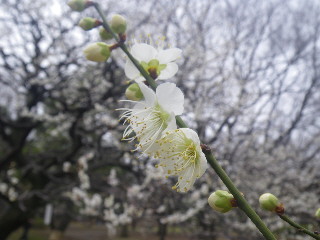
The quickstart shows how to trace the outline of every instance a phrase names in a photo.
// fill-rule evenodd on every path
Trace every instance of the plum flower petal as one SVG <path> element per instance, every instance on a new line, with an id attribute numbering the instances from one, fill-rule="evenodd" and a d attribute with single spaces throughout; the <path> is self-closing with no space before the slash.
<path id="1" fill-rule="evenodd" d="M 165 83 L 158 86 L 156 93 L 142 82 L 138 82 L 139 86 L 144 97 L 144 101 L 133 101 L 135 104 L 133 108 L 124 108 L 125 112 L 122 114 L 121 119 L 125 119 L 129 124 L 125 130 L 122 139 L 132 141 L 136 139 L 140 142 L 137 145 L 137 149 L 140 149 L 144 152 L 150 154 L 154 151 L 154 146 L 156 141 L 161 138 L 163 132 L 173 130 L 177 128 L 175 116 L 179 114 L 182 114 L 183 110 L 184 99 L 183 94 L 179 88 L 178 89 L 174 83 Z M 164 98 L 165 93 L 167 99 L 165 102 Z M 134 132 L 135 136 L 132 136 Z"/>
<path id="2" fill-rule="evenodd" d="M 166 64 L 170 62 L 172 62 L 180 58 L 182 53 L 182 50 L 178 48 L 169 48 L 171 49 L 162 50 L 162 49 L 158 51 L 157 58 L 161 64 Z"/>
<path id="3" fill-rule="evenodd" d="M 139 71 L 130 60 L 127 60 L 126 63 L 124 71 L 125 69 L 125 75 L 130 79 L 136 79 L 140 76 L 140 72 Z"/>
<path id="4" fill-rule="evenodd" d="M 163 168 L 166 174 L 176 176 L 178 176 L 178 181 L 172 188 L 180 192 L 185 192 L 189 191 L 192 187 L 195 181 L 203 175 L 207 168 L 207 161 L 204 154 L 201 149 L 200 145 L 200 141 L 197 133 L 192 130 L 188 128 L 182 128 L 166 132 L 162 138 L 156 141 L 157 146 L 154 155 L 155 158 L 160 160 L 159 166 Z"/>
<path id="5" fill-rule="evenodd" d="M 155 58 L 157 54 L 157 50 L 152 46 L 145 43 L 136 43 L 138 44 L 134 44 L 131 49 L 131 53 L 134 57 L 135 58 L 140 61 L 149 62 L 150 60 Z"/>
<path id="6" fill-rule="evenodd" d="M 181 115 L 183 112 L 184 108 L 183 104 L 184 100 L 184 96 L 181 90 L 179 88 L 178 89 L 174 83 L 166 83 L 159 85 L 156 90 L 156 95 L 159 103 L 166 111 L 175 113 L 175 115 Z"/>
<path id="7" fill-rule="evenodd" d="M 166 63 L 166 68 L 165 68 L 161 71 L 159 77 L 158 75 L 158 79 L 163 80 L 172 78 L 178 71 L 178 65 L 176 63 L 172 62 L 167 64 Z"/>
<path id="8" fill-rule="evenodd" d="M 164 49 L 157 49 L 152 46 L 145 43 L 137 43 L 132 46 L 130 51 L 133 56 L 141 65 L 152 78 L 156 79 L 162 79 L 160 80 L 168 79 L 172 77 L 176 74 L 178 70 L 178 65 L 174 62 L 181 57 L 182 50 L 175 48 L 171 48 L 163 50 Z M 145 80 L 141 75 L 138 70 L 128 58 L 125 67 L 125 74 L 129 79 L 138 81 Z"/>

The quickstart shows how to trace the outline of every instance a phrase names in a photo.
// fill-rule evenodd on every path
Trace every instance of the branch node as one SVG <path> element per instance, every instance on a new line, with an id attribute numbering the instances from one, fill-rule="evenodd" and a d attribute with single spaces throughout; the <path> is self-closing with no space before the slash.
<path id="1" fill-rule="evenodd" d="M 211 153 L 211 149 L 208 145 L 204 144 L 200 144 L 200 146 L 202 150 L 205 154 L 207 153 Z"/>

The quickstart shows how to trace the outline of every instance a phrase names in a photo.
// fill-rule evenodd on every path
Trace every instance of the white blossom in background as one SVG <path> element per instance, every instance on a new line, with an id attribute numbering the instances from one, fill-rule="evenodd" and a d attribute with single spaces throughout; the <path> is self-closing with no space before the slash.
<path id="1" fill-rule="evenodd" d="M 166 208 L 165 205 L 160 205 L 162 206 L 159 206 L 156 210 L 157 213 L 161 213 L 165 212 Z"/>
<path id="2" fill-rule="evenodd" d="M 12 168 L 7 170 L 7 175 L 11 184 L 15 185 L 18 184 L 19 180 L 16 176 L 16 169 Z"/>
<path id="3" fill-rule="evenodd" d="M 70 172 L 71 167 L 71 163 L 69 162 L 64 162 L 63 165 L 63 172 Z"/>
<path id="4" fill-rule="evenodd" d="M 120 214 L 116 214 L 114 210 L 116 209 L 108 209 L 104 210 L 104 220 L 108 222 L 113 222 L 111 223 L 115 226 L 124 225 L 130 223 L 131 223 L 132 219 L 129 215 L 131 213 L 127 211 L 129 210 L 128 209 L 125 205 L 124 208 L 124 212 Z"/>
<path id="5" fill-rule="evenodd" d="M 94 156 L 94 152 L 89 152 L 83 155 L 78 159 L 78 163 L 79 165 L 83 170 L 87 170 L 88 168 L 88 161 L 92 159 Z"/>
<path id="6" fill-rule="evenodd" d="M 103 201 L 102 197 L 98 194 L 96 193 L 92 195 L 80 188 L 76 187 L 74 187 L 71 192 L 69 192 L 65 193 L 65 196 L 69 197 L 72 201 L 77 207 L 80 207 L 80 212 L 82 215 L 91 216 L 98 216 L 100 213 Z"/>
<path id="7" fill-rule="evenodd" d="M 29 110 L 29 109 L 25 107 L 21 110 L 20 114 L 21 116 L 33 119 L 37 121 L 55 123 L 62 123 L 67 120 L 67 116 L 63 115 L 65 114 L 60 113 L 54 116 L 51 115 L 44 112 L 41 108 Z"/>
<path id="8" fill-rule="evenodd" d="M 80 168 L 79 167 L 78 175 L 80 182 L 80 188 L 85 189 L 89 189 L 90 187 L 90 180 L 88 175 L 86 172 L 88 169 L 88 161 L 90 161 L 94 156 L 94 152 L 89 152 L 83 155 L 78 159 L 78 163 Z"/>
<path id="9" fill-rule="evenodd" d="M 115 226 L 111 223 L 106 223 L 107 232 L 109 237 L 114 236 L 115 236 L 117 232 L 116 233 L 116 229 Z"/>
<path id="10" fill-rule="evenodd" d="M 178 70 L 178 65 L 174 62 L 180 58 L 182 53 L 181 49 L 177 48 L 162 49 L 160 45 L 157 49 L 152 46 L 145 43 L 137 43 L 132 46 L 130 51 L 133 56 L 142 66 L 154 79 L 158 79 L 162 80 L 172 78 L 176 74 Z M 132 80 L 141 81 L 146 80 L 141 75 L 130 59 L 127 59 L 125 67 L 125 73 L 128 78 Z"/>
<path id="11" fill-rule="evenodd" d="M 112 186 L 117 186 L 119 183 L 119 181 L 117 177 L 116 171 L 115 169 L 111 169 L 110 173 L 108 177 L 108 183 Z"/>
<path id="12" fill-rule="evenodd" d="M 128 198 L 132 198 L 143 199 L 145 197 L 142 191 L 143 189 L 143 187 L 139 185 L 132 185 L 132 186 L 128 188 L 127 193 Z"/>
<path id="13" fill-rule="evenodd" d="M 4 183 L 0 183 L 0 193 L 4 195 L 6 195 L 8 190 L 8 184 Z"/>
<path id="14" fill-rule="evenodd" d="M 100 210 L 102 203 L 102 199 L 100 195 L 96 193 L 89 197 L 87 195 L 87 197 L 83 199 L 85 205 L 83 209 L 81 209 L 80 213 L 89 216 L 96 216 L 100 214 Z"/>
<path id="15" fill-rule="evenodd" d="M 14 188 L 12 187 L 10 187 L 8 191 L 8 197 L 10 201 L 14 201 L 17 200 L 18 196 L 18 194 Z"/>
<path id="16" fill-rule="evenodd" d="M 104 203 L 105 208 L 109 208 L 113 206 L 114 204 L 114 196 L 112 195 L 108 196 L 110 197 L 105 198 Z"/>
<path id="17" fill-rule="evenodd" d="M 191 208 L 184 212 L 177 212 L 165 217 L 161 218 L 161 223 L 165 224 L 167 223 L 172 224 L 181 223 L 186 221 L 197 214 L 197 213 L 205 207 L 207 203 L 205 200 L 200 200 L 196 202 L 197 204 Z"/>
<path id="18" fill-rule="evenodd" d="M 205 156 L 201 149 L 200 145 L 200 141 L 198 136 L 196 132 L 188 128 L 182 128 L 167 132 L 166 132 L 164 136 L 156 142 L 156 150 L 154 153 L 154 157 L 161 160 L 158 166 L 160 166 L 164 169 L 165 173 L 169 175 L 178 176 L 178 181 L 172 188 L 180 192 L 187 192 L 193 185 L 196 179 L 201 177 L 207 169 L 207 161 Z"/>
<path id="19" fill-rule="evenodd" d="M 201 194 L 204 195 L 208 195 L 209 191 L 209 188 L 207 184 L 202 184 L 200 190 Z"/>
<path id="20" fill-rule="evenodd" d="M 78 175 L 80 182 L 80 188 L 83 189 L 89 189 L 90 187 L 90 181 L 89 177 L 86 173 L 85 171 L 81 170 L 79 170 Z"/>
<path id="21" fill-rule="evenodd" d="M 71 192 L 66 192 L 65 195 L 66 196 L 70 198 L 77 207 L 78 205 L 78 207 L 82 205 L 83 199 L 84 199 L 87 197 L 87 193 L 84 190 L 77 187 L 74 187 Z"/>
<path id="22" fill-rule="evenodd" d="M 156 92 L 149 88 L 144 83 L 139 83 L 139 85 L 144 97 L 143 101 L 138 102 L 132 101 L 137 104 L 132 108 L 124 108 L 118 110 L 125 110 L 120 119 L 125 119 L 129 124 L 125 130 L 123 135 L 123 139 L 131 141 L 137 138 L 139 142 L 137 149 L 140 149 L 147 153 L 153 151 L 152 147 L 156 141 L 160 138 L 163 132 L 176 129 L 177 128 L 175 116 L 183 114 L 184 106 L 184 96 L 181 90 L 172 83 L 167 83 L 161 84 L 157 87 Z M 131 136 L 134 132 L 136 136 Z"/>

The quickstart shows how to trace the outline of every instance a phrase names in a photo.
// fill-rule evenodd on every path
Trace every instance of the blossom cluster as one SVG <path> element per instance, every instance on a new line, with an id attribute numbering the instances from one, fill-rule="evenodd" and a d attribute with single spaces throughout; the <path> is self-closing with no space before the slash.
<path id="1" fill-rule="evenodd" d="M 136 82 L 128 87 L 126 94 L 130 102 L 136 104 L 131 108 L 123 108 L 124 112 L 121 117 L 125 123 L 130 123 L 123 133 L 123 139 L 130 141 L 137 139 L 138 142 L 136 150 L 140 150 L 150 156 L 160 160 L 159 165 L 164 171 L 167 178 L 171 175 L 178 176 L 178 181 L 172 188 L 180 192 L 187 192 L 193 185 L 196 179 L 201 177 L 207 168 L 207 164 L 205 156 L 202 152 L 198 135 L 193 130 L 186 128 L 177 129 L 176 116 L 182 115 L 184 108 L 184 96 L 181 90 L 173 83 L 164 83 L 159 85 L 155 92 L 144 83 L 146 74 L 155 80 L 163 80 L 171 78 L 178 72 L 178 66 L 175 61 L 181 57 L 182 49 L 176 48 L 163 49 L 163 45 L 158 45 L 158 49 L 146 43 L 135 43 L 130 50 L 131 59 L 127 59 L 125 67 L 125 73 L 128 78 Z M 109 23 L 104 26 L 99 31 L 101 39 L 106 41 L 115 38 L 118 42 L 110 46 L 103 42 L 99 42 L 89 45 L 84 51 L 84 55 L 88 60 L 96 62 L 104 62 L 108 60 L 112 51 L 122 45 L 126 38 L 127 21 L 121 15 L 114 15 Z M 79 26 L 86 31 L 93 29 L 104 24 L 97 19 L 85 17 L 80 21 Z M 82 0 L 71 0 L 68 4 L 72 10 L 81 12 L 93 4 Z M 86 182 L 85 176 L 78 176 Z M 137 67 L 139 63 L 140 68 Z"/>
<path id="2" fill-rule="evenodd" d="M 196 179 L 201 177 L 207 168 L 207 162 L 204 154 L 201 149 L 199 137 L 196 132 L 188 128 L 177 128 L 176 117 L 182 114 L 184 109 L 184 96 L 181 90 L 173 83 L 162 83 L 156 88 L 155 92 L 144 83 L 145 80 L 133 63 L 128 58 L 125 68 L 126 76 L 130 79 L 135 80 L 138 87 L 137 89 L 142 97 L 141 99 L 133 98 L 135 99 L 124 100 L 135 104 L 132 108 L 123 108 L 119 110 L 125 110 L 121 116 L 121 120 L 128 124 L 123 135 L 124 140 L 132 141 L 137 140 L 136 149 L 160 161 L 156 166 L 162 168 L 166 177 L 173 176 L 178 176 L 178 182 L 171 188 L 180 192 L 186 192 L 191 189 Z M 176 74 L 178 67 L 174 61 L 180 58 L 181 50 L 177 48 L 164 49 L 157 49 L 145 43 L 135 43 L 131 49 L 131 53 L 151 77 L 156 80 L 162 80 L 171 78 Z"/>
<path id="3" fill-rule="evenodd" d="M 99 216 L 102 212 L 102 217 L 105 222 L 106 226 L 108 230 L 108 235 L 112 236 L 116 234 L 116 227 L 121 225 L 125 225 L 131 223 L 133 217 L 141 215 L 141 212 L 137 211 L 133 206 L 128 204 L 115 201 L 115 196 L 111 194 L 108 196 L 103 196 L 97 193 L 93 194 L 82 188 L 75 187 L 70 191 L 63 194 L 70 199 L 79 209 L 80 214 L 84 216 L 90 217 L 94 217 Z M 1 190 L 1 183 L 0 185 L 0 192 Z"/>

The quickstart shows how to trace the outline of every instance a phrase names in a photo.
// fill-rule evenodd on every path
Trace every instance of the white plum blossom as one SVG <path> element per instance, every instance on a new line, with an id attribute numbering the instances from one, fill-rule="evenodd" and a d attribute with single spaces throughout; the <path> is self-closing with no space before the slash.
<path id="1" fill-rule="evenodd" d="M 119 184 L 119 180 L 118 180 L 116 171 L 115 169 L 111 169 L 110 174 L 108 178 L 108 183 L 112 186 L 117 186 Z"/>
<path id="2" fill-rule="evenodd" d="M 62 170 L 63 168 L 63 172 L 70 172 L 71 168 L 71 163 L 69 162 L 64 162 L 63 165 Z"/>
<path id="3" fill-rule="evenodd" d="M 80 212 L 82 215 L 91 216 L 96 216 L 100 214 L 100 210 L 102 206 L 103 201 L 102 197 L 98 194 L 96 193 L 92 195 L 87 192 L 87 191 L 77 187 L 74 187 L 71 192 L 66 192 L 64 195 L 72 200 L 74 204 L 78 207 L 80 207 Z"/>
<path id="4" fill-rule="evenodd" d="M 8 170 L 7 169 L 7 174 L 10 182 L 12 182 L 10 183 L 14 185 L 18 184 L 19 180 L 16 176 L 17 172 L 17 170 L 13 168 L 12 168 Z"/>
<path id="5" fill-rule="evenodd" d="M 83 199 L 84 205 L 83 209 L 81 209 L 80 213 L 84 215 L 91 216 L 97 216 L 99 213 L 100 208 L 102 203 L 102 199 L 100 195 L 98 194 L 94 194 L 91 196 L 86 195 L 85 199 L 84 197 Z"/>
<path id="6" fill-rule="evenodd" d="M 8 188 L 8 184 L 4 183 L 0 183 L 0 193 L 4 195 L 6 195 Z"/>
<path id="7" fill-rule="evenodd" d="M 166 174 L 171 175 L 178 176 L 178 181 L 172 188 L 180 192 L 187 192 L 193 185 L 196 179 L 201 177 L 204 173 L 207 168 L 207 163 L 206 158 L 200 147 L 200 141 L 198 136 L 196 132 L 188 128 L 181 128 L 172 131 L 166 132 L 163 137 L 156 142 L 156 150 L 154 153 L 154 157 L 161 160 L 158 166 L 162 166 Z"/>
<path id="8" fill-rule="evenodd" d="M 160 45 L 157 49 L 152 46 L 145 43 L 137 43 L 132 46 L 130 51 L 133 56 L 142 66 L 150 75 L 153 78 L 162 80 L 171 78 L 177 73 L 178 69 L 178 65 L 174 61 L 181 57 L 182 49 L 176 48 L 162 49 Z M 127 59 L 125 67 L 125 73 L 128 78 L 132 80 L 141 81 L 146 80 L 141 75 L 137 68 L 134 65 L 131 60 Z"/>
<path id="9" fill-rule="evenodd" d="M 18 193 L 16 192 L 14 188 L 10 187 L 8 191 L 8 196 L 9 200 L 13 202 L 14 201 L 16 201 L 18 197 Z"/>
<path id="10" fill-rule="evenodd" d="M 88 195 L 87 192 L 77 187 L 75 187 L 71 190 L 73 191 L 66 192 L 65 191 L 64 196 L 68 197 L 75 205 L 79 207 L 82 206 L 83 198 L 84 200 L 87 196 Z"/>
<path id="11" fill-rule="evenodd" d="M 181 90 L 172 83 L 163 83 L 158 86 L 155 92 L 143 83 L 139 83 L 140 88 L 144 96 L 144 100 L 139 102 L 133 101 L 129 101 L 137 104 L 132 109 L 128 108 L 118 109 L 121 110 L 125 110 L 121 117 L 125 119 L 125 122 L 129 122 L 128 127 L 124 130 L 123 139 L 131 141 L 135 139 L 139 141 L 137 148 L 147 153 L 154 151 L 152 149 L 155 142 L 157 140 L 161 137 L 163 132 L 166 131 L 177 129 L 175 116 L 183 114 L 184 104 L 184 96 Z M 134 131 L 135 136 L 132 135 Z"/>
<path id="12" fill-rule="evenodd" d="M 78 163 L 81 169 L 86 170 L 88 169 L 88 161 L 91 160 L 94 156 L 94 152 L 89 152 L 83 155 L 78 159 Z"/>
<path id="13" fill-rule="evenodd" d="M 166 208 L 166 206 L 164 205 L 162 205 L 156 209 L 157 214 L 158 213 L 162 213 L 165 212 Z"/>
<path id="14" fill-rule="evenodd" d="M 81 170 L 78 171 L 78 175 L 80 182 L 80 188 L 83 189 L 89 189 L 90 187 L 90 181 L 89 177 L 86 173 L 85 171 Z"/>
<path id="15" fill-rule="evenodd" d="M 209 188 L 207 184 L 202 184 L 200 189 L 201 193 L 201 194 L 206 195 L 209 193 Z"/>
<path id="16" fill-rule="evenodd" d="M 114 196 L 112 195 L 108 196 L 110 197 L 105 198 L 104 202 L 104 206 L 107 208 L 111 208 L 114 204 Z"/>

